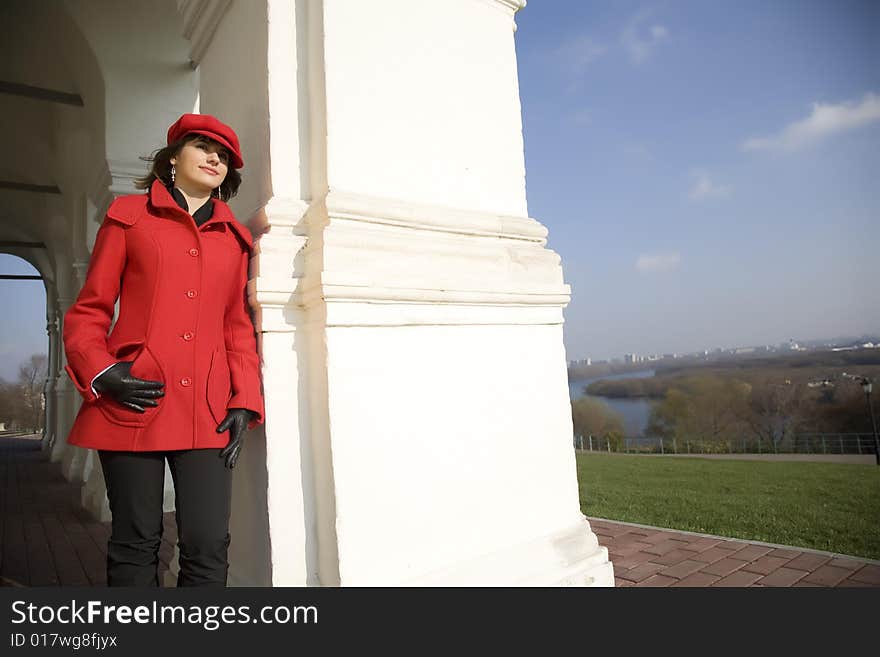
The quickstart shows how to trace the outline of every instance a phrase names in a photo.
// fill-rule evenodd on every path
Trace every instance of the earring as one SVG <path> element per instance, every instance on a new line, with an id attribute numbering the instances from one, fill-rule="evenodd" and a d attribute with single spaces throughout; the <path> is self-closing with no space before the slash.
<path id="1" fill-rule="evenodd" d="M 218 186 L 218 188 L 216 188 L 217 196 L 220 200 L 223 200 L 222 191 L 221 187 Z"/>
<path id="2" fill-rule="evenodd" d="M 175 167 L 176 166 L 172 165 L 171 170 L 171 178 L 172 184 L 174 183 L 175 179 Z"/>

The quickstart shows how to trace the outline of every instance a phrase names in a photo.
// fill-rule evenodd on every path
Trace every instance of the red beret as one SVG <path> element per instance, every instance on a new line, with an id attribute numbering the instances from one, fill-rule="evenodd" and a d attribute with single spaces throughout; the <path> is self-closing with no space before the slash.
<path id="1" fill-rule="evenodd" d="M 214 116 L 206 114 L 192 114 L 188 113 L 182 115 L 174 124 L 169 127 L 167 135 L 167 145 L 170 145 L 185 135 L 191 133 L 196 133 L 209 137 L 226 147 L 230 154 L 230 163 L 233 168 L 238 169 L 243 167 L 243 160 L 241 154 L 238 137 L 232 128 L 220 121 Z"/>

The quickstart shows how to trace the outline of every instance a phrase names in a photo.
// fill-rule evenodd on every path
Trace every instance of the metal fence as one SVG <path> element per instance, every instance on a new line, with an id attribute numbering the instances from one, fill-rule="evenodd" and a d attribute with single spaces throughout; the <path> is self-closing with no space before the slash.
<path id="1" fill-rule="evenodd" d="M 699 454 L 726 453 L 752 453 L 756 454 L 791 453 L 818 454 L 875 454 L 874 434 L 848 433 L 805 433 L 786 437 L 777 441 L 764 440 L 752 437 L 746 437 L 729 440 L 683 440 L 639 437 L 574 436 L 574 447 L 581 450 L 592 451 L 605 451 L 613 453 Z"/>

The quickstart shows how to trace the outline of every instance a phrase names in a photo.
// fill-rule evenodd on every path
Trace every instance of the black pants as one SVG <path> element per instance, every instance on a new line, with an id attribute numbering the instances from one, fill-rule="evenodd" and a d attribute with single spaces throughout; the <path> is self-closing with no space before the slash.
<path id="1" fill-rule="evenodd" d="M 180 570 L 177 586 L 226 586 L 228 566 L 227 555 L 230 538 L 228 530 L 231 500 L 231 470 L 226 468 L 219 448 L 166 451 L 139 452 L 99 450 L 112 517 L 112 531 L 108 544 L 107 567 L 107 586 L 159 587 L 158 570 L 158 555 L 163 529 L 163 498 L 165 463 L 167 457 L 175 488 Z"/>

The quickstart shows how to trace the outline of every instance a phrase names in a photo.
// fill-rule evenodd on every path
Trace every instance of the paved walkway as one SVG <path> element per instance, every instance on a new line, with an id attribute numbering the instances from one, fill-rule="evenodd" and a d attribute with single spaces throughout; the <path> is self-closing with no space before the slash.
<path id="1" fill-rule="evenodd" d="M 880 562 L 807 549 L 684 532 L 596 518 L 588 519 L 601 544 L 608 548 L 615 573 L 616 586 L 684 587 L 880 587 Z"/>
<path id="2" fill-rule="evenodd" d="M 106 550 L 111 524 L 95 521 L 80 505 L 80 486 L 64 480 L 58 463 L 50 463 L 41 452 L 39 436 L 15 438 L 0 437 L 0 586 L 105 586 Z M 880 586 L 880 563 L 797 548 L 769 545 L 590 518 L 590 522 L 602 545 L 608 547 L 618 586 Z M 165 581 L 176 540 L 174 513 L 166 513 L 159 569 L 161 581 Z"/>
<path id="3" fill-rule="evenodd" d="M 0 586 L 106 586 L 106 553 L 111 523 L 97 521 L 80 506 L 80 485 L 70 483 L 62 477 L 60 464 L 52 463 L 40 452 L 40 436 L 27 436 L 15 438 L 0 437 L 0 555 Z M 160 581 L 164 581 L 176 542 L 176 526 L 173 513 L 166 513 L 159 568 Z"/>

